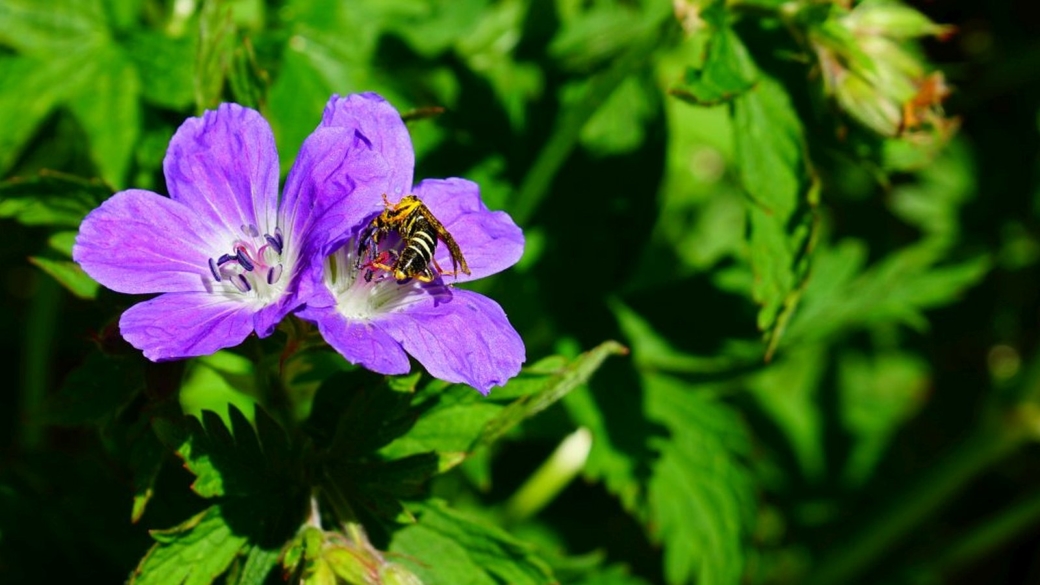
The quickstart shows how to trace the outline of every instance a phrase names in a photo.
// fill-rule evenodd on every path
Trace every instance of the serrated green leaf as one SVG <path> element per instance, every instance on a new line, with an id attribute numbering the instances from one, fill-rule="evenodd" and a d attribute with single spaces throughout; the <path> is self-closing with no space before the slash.
<path id="1" fill-rule="evenodd" d="M 517 424 L 549 407 L 576 387 L 586 382 L 608 357 L 626 353 L 626 349 L 615 342 L 605 342 L 569 363 L 556 360 L 539 362 L 485 398 L 463 386 L 454 386 L 436 395 L 429 406 L 420 406 L 422 414 L 406 434 L 384 449 L 381 453 L 391 458 L 430 451 L 449 454 L 471 453 L 496 441 Z M 510 403 L 504 407 L 500 401 L 511 399 Z"/>
<path id="2" fill-rule="evenodd" d="M 702 16 L 713 28 L 710 38 L 706 45 L 702 65 L 698 68 L 688 68 L 682 84 L 671 89 L 670 93 L 686 101 L 700 105 L 713 105 L 726 102 L 747 91 L 753 86 L 758 75 L 757 68 L 743 43 L 727 22 L 728 14 L 722 3 L 718 3 L 705 10 Z"/>
<path id="3" fill-rule="evenodd" d="M 211 411 L 203 411 L 202 422 L 193 417 L 186 417 L 177 424 L 160 418 L 156 423 L 156 431 L 162 441 L 175 451 L 184 462 L 186 468 L 197 477 L 191 488 L 204 498 L 261 495 L 291 490 L 296 470 L 274 465 L 279 462 L 266 457 L 265 449 L 281 454 L 288 451 L 288 439 L 281 427 L 271 420 L 258 423 L 257 428 L 263 431 L 264 435 L 258 437 L 248 419 L 234 405 L 228 405 L 228 416 L 231 422 L 228 429 L 221 417 Z M 270 417 L 263 409 L 256 407 L 255 416 L 258 421 Z"/>
<path id="4" fill-rule="evenodd" d="M 644 376 L 648 416 L 666 426 L 671 432 L 670 440 L 655 438 L 653 443 L 661 458 L 654 463 L 647 487 L 647 517 L 652 532 L 664 545 L 664 571 L 668 583 L 685 583 L 693 581 L 705 585 L 724 585 L 740 583 L 745 561 L 745 543 L 755 516 L 756 503 L 753 478 L 738 458 L 749 454 L 750 446 L 741 421 L 729 407 L 705 397 L 692 387 L 662 375 Z"/>
<path id="5" fill-rule="evenodd" d="M 755 86 L 734 101 L 735 153 L 742 183 L 753 203 L 749 208 L 750 239 L 749 244 L 750 261 L 755 277 L 752 288 L 753 297 L 761 307 L 758 317 L 758 327 L 769 334 L 769 354 L 774 349 L 800 297 L 802 288 L 808 276 L 808 256 L 816 227 L 811 210 L 814 200 L 807 174 L 803 129 L 785 89 L 776 81 L 763 74 Z"/>
<path id="6" fill-rule="evenodd" d="M 512 585 L 542 585 L 553 581 L 549 567 L 535 555 L 531 547 L 517 540 L 502 529 L 484 524 L 477 520 L 447 507 L 444 503 L 435 500 L 418 506 L 419 522 L 396 532 L 391 542 L 390 551 L 400 555 L 400 562 L 426 583 L 451 583 L 461 585 L 508 583 Z"/>
<path id="7" fill-rule="evenodd" d="M 48 171 L 27 179 L 13 179 L 0 183 L 0 217 L 12 218 L 25 225 L 39 225 L 78 228 L 84 216 L 112 194 L 112 190 L 99 181 L 82 179 L 74 176 Z"/>
<path id="8" fill-rule="evenodd" d="M 235 532 L 228 523 L 220 505 L 214 505 L 173 529 L 152 531 L 153 538 L 157 541 L 138 565 L 130 579 L 131 583 L 137 585 L 201 585 L 211 583 L 226 570 L 247 544 L 249 537 Z"/>
<path id="9" fill-rule="evenodd" d="M 70 292 L 78 298 L 90 300 L 96 298 L 99 288 L 98 283 L 85 273 L 79 265 L 70 261 L 52 259 L 44 257 L 35 256 L 28 258 L 30 262 L 57 281 Z"/>
<path id="10" fill-rule="evenodd" d="M 922 311 L 950 303 L 959 297 L 966 289 L 980 281 L 992 267 L 989 258 L 981 256 L 952 265 L 937 265 L 944 251 L 926 241 L 891 254 L 860 273 L 867 252 L 860 242 L 852 240 L 818 251 L 815 273 L 806 290 L 802 307 L 789 328 L 790 335 L 801 341 L 812 339 L 824 339 L 841 331 L 876 323 L 897 322 L 922 330 L 928 326 Z"/>
<path id="11" fill-rule="evenodd" d="M 481 434 L 474 443 L 470 450 L 493 443 L 512 428 L 524 420 L 542 411 L 562 398 L 575 388 L 585 383 L 607 358 L 614 355 L 626 355 L 628 350 L 616 342 L 608 341 L 581 355 L 565 368 L 544 381 L 544 385 L 538 392 L 520 398 L 508 406 L 486 424 Z"/>

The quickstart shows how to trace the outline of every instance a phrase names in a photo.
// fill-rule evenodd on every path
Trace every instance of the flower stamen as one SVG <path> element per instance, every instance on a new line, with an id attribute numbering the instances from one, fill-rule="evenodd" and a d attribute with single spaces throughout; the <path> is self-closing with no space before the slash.
<path id="1" fill-rule="evenodd" d="M 253 224 L 242 225 L 242 232 L 251 237 L 251 241 L 239 239 L 232 243 L 232 253 L 226 253 L 216 258 L 209 258 L 209 269 L 216 282 L 230 281 L 237 292 L 248 293 L 256 289 L 260 298 L 269 297 L 267 289 L 280 281 L 284 271 L 282 256 L 284 249 L 284 240 L 280 229 L 276 227 L 272 233 L 263 233 Z M 257 277 L 251 279 L 247 273 L 256 273 Z"/>

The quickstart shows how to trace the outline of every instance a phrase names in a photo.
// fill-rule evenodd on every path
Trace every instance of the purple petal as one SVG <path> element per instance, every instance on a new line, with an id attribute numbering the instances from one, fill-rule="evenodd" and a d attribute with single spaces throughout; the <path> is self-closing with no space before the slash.
<path id="1" fill-rule="evenodd" d="M 282 211 L 292 242 L 307 242 L 325 254 L 338 244 L 337 240 L 347 237 L 349 231 L 382 209 L 382 194 L 387 189 L 389 170 L 382 156 L 365 146 L 357 144 L 353 129 L 319 127 L 305 141 L 286 181 Z"/>
<path id="2" fill-rule="evenodd" d="M 372 323 L 353 320 L 349 320 L 337 312 L 334 299 L 326 287 L 321 287 L 306 307 L 297 314 L 302 318 L 316 323 L 321 334 L 328 344 L 352 363 L 358 364 L 372 371 L 389 375 L 403 374 L 409 371 L 410 365 L 407 355 L 397 341 Z"/>
<path id="3" fill-rule="evenodd" d="M 130 190 L 115 194 L 87 216 L 82 223 L 73 248 L 73 258 L 96 281 L 117 292 L 135 294 L 163 292 L 191 292 L 205 290 L 204 279 L 212 279 L 208 260 L 221 252 L 213 247 L 219 240 L 211 233 L 214 227 L 201 221 L 195 212 L 177 201 L 148 191 Z"/>
<path id="4" fill-rule="evenodd" d="M 273 136 L 269 125 L 258 112 L 235 104 L 223 104 L 215 111 L 208 111 L 200 118 L 190 118 L 183 123 L 171 140 L 164 162 L 164 172 L 171 197 L 193 209 L 208 223 L 224 226 L 225 233 L 241 234 L 242 226 L 255 225 L 261 230 L 273 229 L 278 200 L 279 163 Z"/>
<path id="5" fill-rule="evenodd" d="M 435 377 L 446 381 L 468 384 L 486 395 L 492 386 L 501 385 L 519 372 L 521 364 L 525 361 L 525 350 L 522 340 L 511 325 L 502 309 L 495 301 L 474 292 L 456 289 L 446 304 L 440 296 L 411 305 L 405 310 L 383 316 L 373 322 L 396 340 Z"/>
<path id="6" fill-rule="evenodd" d="M 328 103 L 323 115 L 322 126 L 348 128 L 357 131 L 357 138 L 381 154 L 388 164 L 391 172 L 386 193 L 396 200 L 408 193 L 412 186 L 415 159 L 412 143 L 407 129 L 398 111 L 378 94 L 370 92 L 350 95 L 343 97 L 333 96 Z"/>
<path id="7" fill-rule="evenodd" d="M 120 333 L 131 345 L 142 350 L 147 358 L 153 361 L 163 361 L 211 354 L 218 350 L 239 345 L 253 330 L 253 311 L 248 305 L 210 293 L 169 293 L 135 305 L 123 313 L 120 319 Z"/>
<path id="8" fill-rule="evenodd" d="M 480 199 L 479 186 L 471 181 L 458 178 L 425 180 L 415 187 L 415 193 L 441 222 L 456 241 L 471 271 L 470 276 L 459 271 L 455 277 L 446 277 L 447 282 L 475 280 L 501 271 L 515 264 L 523 254 L 524 238 L 521 230 L 504 211 L 489 211 Z M 442 270 L 450 271 L 452 264 L 447 246 L 442 243 L 437 246 L 435 257 Z"/>

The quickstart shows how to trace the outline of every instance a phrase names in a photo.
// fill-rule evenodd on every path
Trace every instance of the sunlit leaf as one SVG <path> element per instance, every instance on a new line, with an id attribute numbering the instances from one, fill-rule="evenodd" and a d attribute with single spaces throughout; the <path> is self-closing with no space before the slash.
<path id="1" fill-rule="evenodd" d="M 248 537 L 235 531 L 226 518 L 224 509 L 219 505 L 214 505 L 172 529 L 151 531 L 152 536 L 157 542 L 142 560 L 129 581 L 136 585 L 154 584 L 159 585 L 204 584 L 212 582 L 228 568 L 233 560 L 247 545 Z"/>
<path id="2" fill-rule="evenodd" d="M 648 516 L 652 533 L 664 543 L 664 572 L 669 583 L 684 583 L 692 581 L 706 585 L 740 583 L 745 561 L 745 542 L 751 528 L 756 507 L 753 478 L 739 459 L 748 455 L 750 445 L 740 420 L 730 408 L 705 397 L 694 388 L 661 375 L 644 376 L 648 415 L 667 426 L 671 434 L 670 439 L 658 438 L 652 442 L 660 453 L 647 486 Z"/>
<path id="3" fill-rule="evenodd" d="M 757 77 L 757 69 L 742 41 L 730 27 L 727 21 L 728 15 L 722 4 L 718 2 L 702 12 L 702 18 L 712 26 L 711 36 L 704 49 L 703 63 L 698 68 L 688 68 L 683 83 L 671 89 L 670 93 L 684 100 L 701 105 L 712 105 L 729 101 L 752 87 Z"/>
<path id="4" fill-rule="evenodd" d="M 755 86 L 734 101 L 735 153 L 742 183 L 753 203 L 749 208 L 750 236 L 749 248 L 751 264 L 755 277 L 752 290 L 754 298 L 761 307 L 758 317 L 758 328 L 770 333 L 770 349 L 774 348 L 783 330 L 784 323 L 796 306 L 808 272 L 808 252 L 815 227 L 809 206 L 812 202 L 805 158 L 805 147 L 802 126 L 785 90 L 779 83 L 763 74 Z"/>
<path id="5" fill-rule="evenodd" d="M 95 299 L 99 289 L 99 284 L 86 274 L 79 265 L 73 262 L 64 260 L 56 260 L 44 257 L 35 256 L 28 258 L 30 262 L 57 281 L 76 297 L 83 299 Z"/>
<path id="6" fill-rule="evenodd" d="M 44 172 L 34 177 L 25 179 L 14 179 L 0 183 L 0 217 L 13 218 L 26 225 L 40 225 L 77 228 L 85 215 L 98 205 L 111 194 L 112 190 L 100 181 L 83 179 L 69 175 L 51 172 Z"/>
<path id="7" fill-rule="evenodd" d="M 26 54 L 33 55 L 62 55 L 82 52 L 85 48 L 105 42 L 107 28 L 105 8 L 100 0 L 50 0 L 46 3 L 32 0 L 0 0 L 0 22 L 5 23 L 0 29 L 0 44 L 8 45 Z"/>
<path id="8" fill-rule="evenodd" d="M 47 59 L 18 56 L 0 55 L 0 125 L 4 130 L 0 135 L 0 173 L 6 173 L 16 161 L 17 157 L 39 126 L 55 107 L 81 84 L 86 82 L 90 64 L 83 54 L 78 52 L 65 59 Z"/>
<path id="9" fill-rule="evenodd" d="M 400 556 L 400 563 L 406 566 L 426 583 L 491 584 L 500 583 L 541 585 L 552 581 L 549 567 L 537 557 L 531 547 L 519 541 L 500 528 L 488 525 L 452 509 L 441 502 L 435 500 L 416 508 L 419 522 L 395 533 L 389 549 Z"/>
<path id="10" fill-rule="evenodd" d="M 193 81 L 193 67 L 195 55 L 195 43 L 192 37 L 174 38 L 149 30 L 135 32 L 124 41 L 126 53 L 134 63 L 140 83 L 142 97 L 149 102 L 164 107 L 179 111 L 188 108 L 194 100 Z"/>

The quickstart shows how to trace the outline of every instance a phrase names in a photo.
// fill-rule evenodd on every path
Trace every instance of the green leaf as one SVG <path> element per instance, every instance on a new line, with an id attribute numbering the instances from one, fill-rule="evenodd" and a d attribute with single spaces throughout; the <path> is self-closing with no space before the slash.
<path id="1" fill-rule="evenodd" d="M 115 416 L 135 397 L 145 389 L 143 361 L 135 357 L 110 356 L 96 351 L 89 354 L 84 362 L 67 376 L 58 392 L 51 396 L 45 411 L 44 419 L 51 424 L 70 425 L 99 424 Z"/>
<path id="2" fill-rule="evenodd" d="M 278 553 L 304 519 L 309 489 L 303 478 L 302 458 L 279 425 L 259 407 L 255 411 L 256 429 L 237 408 L 229 406 L 230 429 L 221 417 L 210 411 L 203 412 L 202 422 L 190 415 L 179 419 L 158 418 L 152 423 L 156 435 L 183 460 L 186 468 L 197 477 L 191 488 L 202 497 L 214 499 L 217 503 L 182 525 L 169 530 L 151 532 L 157 543 L 141 562 L 134 579 L 151 583 L 210 582 L 229 568 L 238 555 L 244 556 L 243 564 L 235 566 L 236 576 L 251 575 L 261 581 L 277 563 Z"/>
<path id="3" fill-rule="evenodd" d="M 867 354 L 846 350 L 838 360 L 841 417 L 844 428 L 853 436 L 853 443 L 844 472 L 847 483 L 858 485 L 868 479 L 901 425 L 916 413 L 923 405 L 932 383 L 928 364 L 919 358 L 910 354 L 887 351 Z"/>
<path id="4" fill-rule="evenodd" d="M 810 189 L 802 126 L 784 88 L 775 80 L 763 75 L 755 87 L 734 100 L 735 153 L 742 183 L 753 203 L 749 208 L 750 239 L 749 244 L 750 262 L 755 276 L 752 289 L 753 298 L 761 307 L 758 317 L 758 327 L 769 335 L 769 356 L 776 345 L 798 302 L 809 272 L 808 252 L 812 247 L 816 226 L 812 211 L 817 195 Z"/>
<path id="5" fill-rule="evenodd" d="M 782 359 L 748 381 L 748 385 L 760 407 L 776 424 L 787 440 L 804 477 L 814 482 L 822 480 L 826 471 L 824 426 L 818 392 L 827 365 L 825 348 L 815 345 L 801 345 L 785 353 Z"/>
<path id="6" fill-rule="evenodd" d="M 649 375 L 644 377 L 648 416 L 669 428 L 671 439 L 655 438 L 653 442 L 661 457 L 655 463 L 647 487 L 647 518 L 653 535 L 664 543 L 664 571 L 668 583 L 696 582 L 703 585 L 740 584 L 745 560 L 745 544 L 755 517 L 755 487 L 751 475 L 739 459 L 750 453 L 750 445 L 742 424 L 734 411 L 722 404 L 707 398 L 693 387 L 662 375 Z"/>
<path id="7" fill-rule="evenodd" d="M 749 197 L 761 207 L 764 213 L 780 221 L 789 219 L 803 200 L 808 184 L 807 167 L 804 158 L 805 148 L 804 129 L 785 89 L 779 82 L 761 73 L 759 81 L 754 87 L 734 101 L 734 133 L 736 162 L 739 168 L 741 181 Z"/>
<path id="8" fill-rule="evenodd" d="M 4 129 L 0 134 L 0 174 L 4 174 L 14 165 L 26 144 L 33 136 L 39 126 L 57 105 L 87 79 L 86 73 L 91 66 L 84 56 L 77 52 L 70 58 L 41 59 L 19 56 L 0 55 L 0 128 Z M 3 29 L 9 28 L 6 24 Z"/>
<path id="9" fill-rule="evenodd" d="M 211 583 L 228 569 L 235 557 L 239 555 L 247 545 L 248 537 L 235 531 L 225 517 L 222 505 L 214 505 L 172 529 L 151 531 L 152 537 L 157 541 L 138 565 L 130 579 L 131 583 L 137 585 L 199 585 Z"/>
<path id="10" fill-rule="evenodd" d="M 635 76 L 624 80 L 582 128 L 580 138 L 583 147 L 598 156 L 606 156 L 626 153 L 637 149 L 644 141 L 646 128 L 654 116 L 659 114 L 660 102 L 655 84 L 643 76 Z"/>
<path id="11" fill-rule="evenodd" d="M 99 288 L 99 284 L 86 274 L 79 265 L 71 261 L 57 260 L 35 256 L 29 258 L 29 261 L 56 280 L 70 292 L 78 298 L 90 300 L 96 298 Z"/>
<path id="12" fill-rule="evenodd" d="M 417 507 L 418 523 L 400 530 L 393 535 L 390 551 L 400 556 L 400 562 L 426 583 L 451 583 L 461 585 L 508 583 L 512 585 L 540 585 L 553 582 L 549 567 L 535 555 L 532 547 L 517 540 L 500 528 L 490 526 L 450 508 L 442 502 L 434 500 Z"/>
<path id="13" fill-rule="evenodd" d="M 726 102 L 747 91 L 753 86 L 757 77 L 757 69 L 746 48 L 738 36 L 727 23 L 728 12 L 722 3 L 716 3 L 702 13 L 703 19 L 712 25 L 711 36 L 704 49 L 703 64 L 697 68 L 688 68 L 682 85 L 671 89 L 670 93 L 686 101 L 700 105 L 713 105 Z"/>
<path id="14" fill-rule="evenodd" d="M 953 302 L 969 287 L 979 282 L 987 273 L 992 265 L 988 257 L 980 256 L 955 264 L 938 264 L 945 252 L 926 241 L 891 254 L 864 271 L 867 250 L 859 240 L 846 240 L 833 247 L 821 247 L 817 254 L 814 276 L 807 286 L 802 307 L 789 328 L 789 335 L 799 341 L 822 339 L 850 329 L 880 323 L 902 323 L 922 331 L 928 326 L 922 311 Z"/>
<path id="15" fill-rule="evenodd" d="M 253 412 L 258 396 L 256 365 L 246 357 L 225 350 L 189 362 L 179 396 L 180 403 L 185 413 L 201 418 L 204 411 L 227 412 L 227 405 L 231 405 L 243 412 Z M 224 418 L 225 425 L 231 425 L 231 418 Z"/>
<path id="16" fill-rule="evenodd" d="M 290 449 L 287 436 L 262 408 L 256 407 L 257 430 L 263 434 L 258 436 L 247 418 L 234 405 L 228 405 L 229 429 L 220 416 L 211 411 L 203 411 L 202 422 L 193 417 L 185 417 L 180 425 L 161 418 L 156 421 L 156 431 L 162 441 L 183 459 L 186 468 L 196 476 L 191 488 L 202 497 L 273 495 L 292 490 L 292 484 L 297 478 L 299 471 L 293 468 L 291 462 L 282 457 L 270 457 L 274 453 L 288 453 Z"/>
<path id="17" fill-rule="evenodd" d="M 149 425 L 146 425 L 146 431 L 132 438 L 129 442 L 129 463 L 132 475 L 133 502 L 131 512 L 131 522 L 135 523 L 139 522 L 146 510 L 148 504 L 154 495 L 155 484 L 167 454 L 165 449 Z"/>
<path id="18" fill-rule="evenodd" d="M 194 93 L 197 110 L 215 109 L 222 101 L 225 81 L 230 70 L 237 38 L 236 29 L 232 16 L 231 6 L 217 0 L 204 0 L 200 12 L 199 23 L 200 31 L 195 63 Z"/>
<path id="19" fill-rule="evenodd" d="M 112 194 L 111 189 L 99 181 L 82 179 L 74 176 L 48 171 L 44 171 L 36 176 L 26 179 L 13 179 L 0 183 L 0 217 L 11 218 L 25 225 L 39 225 L 78 228 L 84 216 Z"/>
<path id="20" fill-rule="evenodd" d="M 578 357 L 567 366 L 542 379 L 540 388 L 535 392 L 522 396 L 508 406 L 493 419 L 488 422 L 472 448 L 477 448 L 493 443 L 516 425 L 547 408 L 565 396 L 575 388 L 587 382 L 594 372 L 596 372 L 607 358 L 613 355 L 626 355 L 628 350 L 616 342 L 607 341 Z"/>
<path id="21" fill-rule="evenodd" d="M 608 341 L 585 353 L 569 363 L 549 358 L 527 368 L 503 387 L 495 390 L 486 399 L 467 386 L 457 385 L 437 394 L 430 402 L 420 403 L 421 415 L 407 433 L 383 450 L 384 456 L 397 457 L 431 451 L 442 453 L 471 453 L 496 441 L 518 424 L 542 411 L 588 380 L 607 358 L 613 355 L 622 355 L 628 351 L 616 342 Z M 501 405 L 502 400 L 512 400 L 508 405 Z"/>
<path id="22" fill-rule="evenodd" d="M 149 30 L 140 30 L 132 33 L 125 41 L 126 55 L 133 60 L 140 83 L 141 96 L 149 102 L 165 108 L 181 111 L 189 107 L 194 101 L 193 81 L 195 50 L 195 39 L 191 37 L 172 38 Z"/>
<path id="23" fill-rule="evenodd" d="M 0 29 L 0 43 L 10 46 L 23 53 L 33 55 L 68 55 L 83 51 L 85 47 L 105 43 L 107 34 L 106 15 L 100 0 L 51 0 L 44 2 L 33 0 L 0 0 L 0 22 L 5 23 Z"/>

